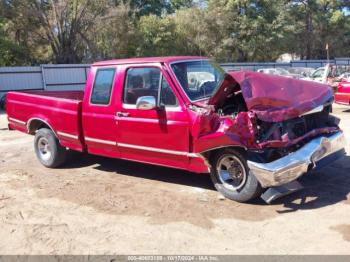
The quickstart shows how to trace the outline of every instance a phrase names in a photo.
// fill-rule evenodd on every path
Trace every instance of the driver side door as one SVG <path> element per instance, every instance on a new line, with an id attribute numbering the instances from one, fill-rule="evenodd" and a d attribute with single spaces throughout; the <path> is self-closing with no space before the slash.
<path id="1" fill-rule="evenodd" d="M 116 118 L 118 125 L 118 136 L 117 141 L 118 147 L 121 153 L 121 158 L 156 164 L 181 168 L 187 168 L 189 161 L 188 153 L 189 151 L 189 121 L 187 112 L 168 76 L 160 65 L 156 64 L 147 66 L 126 66 L 123 68 L 125 77 L 124 85 L 122 89 L 121 99 Z M 139 97 L 151 96 L 155 98 L 156 103 L 156 107 L 146 110 L 141 110 L 136 107 L 136 103 Z"/>

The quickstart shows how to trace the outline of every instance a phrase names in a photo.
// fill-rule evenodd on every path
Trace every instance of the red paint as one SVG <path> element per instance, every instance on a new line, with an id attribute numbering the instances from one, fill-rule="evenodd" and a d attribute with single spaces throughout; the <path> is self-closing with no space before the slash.
<path id="1" fill-rule="evenodd" d="M 227 76 L 222 87 L 212 97 L 208 103 L 213 104 L 220 103 L 220 99 L 225 99 L 225 95 L 229 94 L 238 89 L 238 85 L 242 91 L 248 110 L 252 110 L 262 120 L 268 122 L 278 122 L 297 117 L 303 113 L 311 110 L 319 105 L 326 103 L 332 96 L 332 89 L 327 85 L 319 83 L 272 75 L 247 71 L 240 71 L 236 72 L 231 72 L 230 75 L 234 80 L 229 81 Z M 233 83 L 235 82 L 239 83 L 235 86 Z"/>
<path id="2" fill-rule="evenodd" d="M 335 94 L 335 103 L 341 104 L 350 105 L 350 82 L 344 81 L 339 83 L 337 92 Z"/>
<path id="3" fill-rule="evenodd" d="M 236 146 L 248 149 L 261 149 L 265 147 L 284 147 L 318 134 L 333 132 L 329 129 L 316 130 L 295 141 L 269 141 L 260 145 L 256 140 L 256 125 L 257 117 L 264 121 L 275 122 L 295 117 L 324 103 L 331 97 L 328 87 L 320 84 L 248 72 L 231 73 L 227 75 L 221 86 L 211 98 L 194 103 L 190 102 L 171 71 L 169 64 L 176 61 L 204 59 L 199 57 L 164 57 L 162 58 L 140 58 L 99 62 L 93 65 L 89 74 L 84 92 L 10 92 L 7 96 L 7 110 L 10 128 L 29 133 L 28 126 L 31 119 L 40 119 L 45 122 L 53 129 L 62 145 L 71 149 L 109 157 L 119 158 L 183 169 L 199 173 L 208 172 L 208 168 L 203 158 L 197 154 L 221 147 Z M 150 66 L 159 68 L 179 101 L 178 107 L 171 109 L 157 109 L 145 111 L 124 105 L 122 101 L 126 72 L 129 67 L 141 67 Z M 92 105 L 89 101 L 97 68 L 117 68 L 109 105 Z M 219 116 L 214 109 L 224 102 L 229 94 L 242 90 L 249 112 L 241 112 L 234 118 L 227 116 Z M 128 116 L 116 116 L 117 111 Z M 68 134 L 74 137 L 62 135 L 62 133 Z"/>

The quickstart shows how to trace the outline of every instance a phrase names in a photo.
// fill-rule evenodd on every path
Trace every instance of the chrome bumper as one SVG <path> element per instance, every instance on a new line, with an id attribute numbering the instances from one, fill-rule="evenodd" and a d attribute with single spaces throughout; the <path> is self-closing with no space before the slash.
<path id="1" fill-rule="evenodd" d="M 251 173 L 255 176 L 264 188 L 282 185 L 295 180 L 302 175 L 307 172 L 310 166 L 313 168 L 318 165 L 318 161 L 325 160 L 328 156 L 330 159 L 333 155 L 333 161 L 345 154 L 344 148 L 345 144 L 345 138 L 343 132 L 340 131 L 328 137 L 324 136 L 318 137 L 312 140 L 298 150 L 284 157 L 269 163 L 260 163 L 248 161 L 248 165 Z"/>

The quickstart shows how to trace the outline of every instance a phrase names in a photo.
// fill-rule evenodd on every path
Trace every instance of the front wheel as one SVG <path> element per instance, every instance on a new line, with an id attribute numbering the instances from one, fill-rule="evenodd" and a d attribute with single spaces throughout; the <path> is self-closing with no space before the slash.
<path id="1" fill-rule="evenodd" d="M 58 140 L 52 130 L 45 128 L 40 128 L 36 133 L 34 141 L 34 146 L 36 155 L 38 159 L 45 167 L 54 168 L 58 167 L 65 162 L 67 156 L 67 152 L 65 148 L 60 145 Z"/>
<path id="2" fill-rule="evenodd" d="M 228 148 L 221 151 L 214 155 L 211 162 L 211 178 L 213 182 L 216 189 L 227 198 L 239 202 L 246 202 L 255 198 L 262 194 L 262 188 L 255 176 L 249 173 L 249 169 L 245 158 L 240 152 L 234 149 Z"/>

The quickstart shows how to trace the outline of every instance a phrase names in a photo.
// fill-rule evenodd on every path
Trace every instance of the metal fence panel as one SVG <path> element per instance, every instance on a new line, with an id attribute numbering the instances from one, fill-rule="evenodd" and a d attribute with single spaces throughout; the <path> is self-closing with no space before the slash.
<path id="1" fill-rule="evenodd" d="M 46 65 L 30 67 L 0 67 L 0 95 L 5 92 L 13 90 L 28 90 L 33 89 L 56 90 L 83 90 L 91 66 L 87 64 L 70 65 Z M 268 63 L 255 62 L 237 63 L 224 63 L 220 65 L 227 71 L 246 70 L 253 70 L 255 71 L 262 68 L 273 68 L 280 67 L 284 68 L 293 67 L 307 67 L 316 68 L 324 66 L 328 63 L 331 63 L 341 65 L 350 65 L 350 58 L 337 58 L 333 60 L 298 60 L 287 63 L 268 62 Z"/>
<path id="2" fill-rule="evenodd" d="M 45 81 L 45 90 L 83 90 L 84 88 L 87 77 L 86 69 L 90 67 L 89 65 L 63 65 L 55 66 L 51 65 L 49 66 L 42 66 L 42 71 Z"/>
<path id="3" fill-rule="evenodd" d="M 325 66 L 328 63 L 334 63 L 334 60 L 302 60 L 298 60 L 296 61 L 292 61 L 290 62 L 292 67 L 303 67 L 316 68 L 314 69 Z"/>
<path id="4" fill-rule="evenodd" d="M 350 59 L 348 58 L 337 58 L 335 61 L 336 64 L 339 65 L 350 65 Z"/>
<path id="5" fill-rule="evenodd" d="M 4 92 L 14 90 L 42 89 L 43 89 L 43 84 L 41 71 L 41 67 L 0 67 L 0 92 Z"/>
<path id="6" fill-rule="evenodd" d="M 40 90 L 42 89 L 51 91 L 64 90 L 83 90 L 85 85 L 90 66 L 86 64 L 81 64 L 77 65 L 46 65 L 30 67 L 0 67 L 0 93 L 19 90 Z"/>

